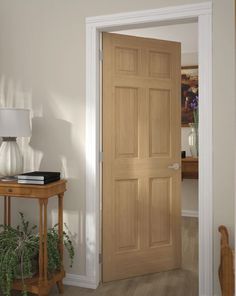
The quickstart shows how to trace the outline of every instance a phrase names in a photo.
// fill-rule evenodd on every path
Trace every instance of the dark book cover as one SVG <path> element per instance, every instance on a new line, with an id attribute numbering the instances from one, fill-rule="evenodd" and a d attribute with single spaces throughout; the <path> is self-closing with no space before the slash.
<path id="1" fill-rule="evenodd" d="M 53 172 L 37 171 L 33 171 L 35 172 L 30 172 L 22 174 L 21 174 L 17 176 L 18 180 L 45 180 L 53 178 L 60 178 L 60 172 Z"/>
<path id="2" fill-rule="evenodd" d="M 40 185 L 44 185 L 50 183 L 55 182 L 61 179 L 59 178 L 61 177 L 52 177 L 54 178 L 49 178 L 44 180 L 40 180 L 26 179 L 18 179 L 18 183 L 21 184 L 25 184 Z"/>

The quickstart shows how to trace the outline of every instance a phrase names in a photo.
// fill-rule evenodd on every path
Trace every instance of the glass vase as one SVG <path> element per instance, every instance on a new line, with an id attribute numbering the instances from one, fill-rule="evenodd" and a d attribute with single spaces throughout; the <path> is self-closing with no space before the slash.
<path id="1" fill-rule="evenodd" d="M 191 129 L 191 130 L 188 137 L 188 144 L 189 142 L 190 152 L 192 157 L 198 157 L 198 124 L 194 123 L 190 123 L 189 125 Z"/>

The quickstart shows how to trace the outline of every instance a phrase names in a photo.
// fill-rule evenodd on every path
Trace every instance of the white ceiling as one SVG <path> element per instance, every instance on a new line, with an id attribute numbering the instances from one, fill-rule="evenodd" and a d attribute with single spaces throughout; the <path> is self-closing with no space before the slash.
<path id="1" fill-rule="evenodd" d="M 154 27 L 139 29 L 125 30 L 117 32 L 113 32 L 116 33 L 141 37 L 152 38 L 165 40 L 181 42 L 182 48 L 182 53 L 194 53 L 198 52 L 198 28 L 197 23 L 187 23 L 185 24 L 180 24 L 164 26 Z"/>

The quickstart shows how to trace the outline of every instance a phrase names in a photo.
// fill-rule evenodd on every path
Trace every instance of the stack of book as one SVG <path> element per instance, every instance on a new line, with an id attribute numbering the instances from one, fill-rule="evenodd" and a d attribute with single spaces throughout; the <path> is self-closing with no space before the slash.
<path id="1" fill-rule="evenodd" d="M 60 172 L 47 172 L 39 171 L 35 171 L 33 172 L 32 172 L 21 174 L 17 176 L 18 183 L 23 184 L 35 184 L 42 185 L 46 184 L 60 180 Z"/>

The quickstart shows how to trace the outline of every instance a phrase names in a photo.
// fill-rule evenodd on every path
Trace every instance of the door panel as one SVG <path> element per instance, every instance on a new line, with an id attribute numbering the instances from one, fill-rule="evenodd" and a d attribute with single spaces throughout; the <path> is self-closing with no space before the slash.
<path id="1" fill-rule="evenodd" d="M 116 47 L 115 52 L 115 72 L 116 70 L 117 74 L 130 75 L 136 75 L 138 70 L 138 50 L 136 49 L 127 48 L 123 47 Z"/>
<path id="2" fill-rule="evenodd" d="M 167 167 L 176 162 L 180 164 L 180 43 L 133 37 L 115 34 L 103 33 L 103 49 L 104 53 L 103 70 L 103 148 L 104 156 L 103 171 L 103 281 L 107 281 L 172 269 L 180 267 L 181 262 L 180 201 L 180 190 L 181 174 L 180 170 L 172 170 Z"/>
<path id="3" fill-rule="evenodd" d="M 129 88 L 127 87 L 123 88 L 119 87 L 115 89 L 115 132 L 116 138 L 115 143 L 116 147 L 116 158 L 137 157 L 138 149 L 138 103 L 137 96 L 138 90 L 135 88 Z"/>
<path id="4" fill-rule="evenodd" d="M 140 218 L 138 212 L 139 205 L 138 186 L 138 179 L 131 179 L 129 180 L 117 180 L 115 183 L 115 229 L 117 236 L 116 244 L 116 248 L 117 252 L 122 252 L 126 251 L 137 250 L 139 246 L 139 226 L 137 222 Z M 127 219 L 119 219 L 124 215 Z"/>
<path id="5" fill-rule="evenodd" d="M 149 205 L 149 247 L 154 247 L 166 245 L 170 244 L 172 235 L 171 230 L 171 198 L 170 191 L 171 193 L 170 187 L 171 183 L 170 182 L 170 178 L 150 178 Z"/>
<path id="6" fill-rule="evenodd" d="M 149 69 L 150 77 L 155 77 L 164 79 L 169 79 L 170 77 L 171 72 L 170 69 L 170 54 L 166 53 L 162 53 L 157 51 L 149 51 Z"/>
<path id="7" fill-rule="evenodd" d="M 153 89 L 149 89 L 149 111 L 150 133 L 150 157 L 170 156 L 170 115 L 170 90 Z"/>

